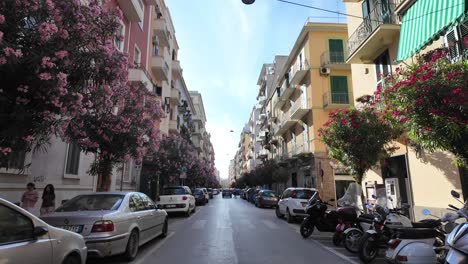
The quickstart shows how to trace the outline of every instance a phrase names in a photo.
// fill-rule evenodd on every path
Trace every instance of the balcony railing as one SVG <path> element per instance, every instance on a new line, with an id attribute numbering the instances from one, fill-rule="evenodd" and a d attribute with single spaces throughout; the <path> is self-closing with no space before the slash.
<path id="1" fill-rule="evenodd" d="M 306 59 L 302 59 L 302 60 L 298 58 L 294 64 L 291 67 L 290 75 L 291 79 L 291 85 L 295 85 L 300 83 L 309 69 L 309 65 L 307 60 Z"/>
<path id="2" fill-rule="evenodd" d="M 339 52 L 335 52 L 328 51 L 321 53 L 321 65 L 340 64 L 345 64 L 346 53 L 343 51 Z"/>
<path id="3" fill-rule="evenodd" d="M 349 105 L 350 103 L 350 101 L 351 93 L 341 92 L 328 92 L 323 94 L 323 101 L 324 107 L 326 107 L 330 105 Z"/>
<path id="4" fill-rule="evenodd" d="M 310 106 L 309 100 L 301 97 L 298 97 L 291 107 L 290 110 L 291 116 L 290 114 L 291 119 L 299 119 L 303 117 L 309 110 L 309 104 Z M 301 95 L 304 96 L 306 95 Z"/>
<path id="5" fill-rule="evenodd" d="M 348 50 L 350 56 L 360 47 L 362 43 L 366 41 L 369 37 L 380 25 L 387 24 L 398 24 L 398 18 L 394 11 L 395 9 L 395 4 L 391 3 L 383 4 L 378 2 L 374 8 L 355 31 L 348 39 Z"/>

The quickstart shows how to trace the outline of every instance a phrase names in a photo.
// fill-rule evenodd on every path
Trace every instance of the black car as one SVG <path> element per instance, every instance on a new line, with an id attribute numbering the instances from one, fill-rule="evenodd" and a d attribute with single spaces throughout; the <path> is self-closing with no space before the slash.
<path id="1" fill-rule="evenodd" d="M 231 190 L 227 189 L 223 189 L 222 193 L 222 197 L 224 198 L 227 197 L 232 198 L 232 194 Z"/>
<path id="2" fill-rule="evenodd" d="M 212 188 L 207 188 L 210 200 L 211 198 L 212 200 L 214 196 L 213 189 Z"/>
<path id="3" fill-rule="evenodd" d="M 204 194 L 202 189 L 198 188 L 193 190 L 192 191 L 192 192 L 195 198 L 195 201 L 196 205 L 205 205 L 207 202 L 207 200 Z"/>

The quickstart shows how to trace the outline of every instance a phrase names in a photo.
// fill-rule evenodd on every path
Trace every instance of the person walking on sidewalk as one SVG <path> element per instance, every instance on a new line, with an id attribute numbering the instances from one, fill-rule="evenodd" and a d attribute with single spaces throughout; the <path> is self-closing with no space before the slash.
<path id="1" fill-rule="evenodd" d="M 27 191 L 24 192 L 22 196 L 21 203 L 22 201 L 22 208 L 30 212 L 32 212 L 38 199 L 38 194 L 36 190 L 35 191 L 35 187 L 34 183 L 31 183 L 31 182 L 27 184 Z"/>
<path id="2" fill-rule="evenodd" d="M 44 191 L 42 197 L 42 204 L 40 210 L 40 214 L 41 216 L 46 214 L 54 212 L 55 208 L 55 198 L 54 187 L 52 184 L 48 184 L 44 189 Z"/>

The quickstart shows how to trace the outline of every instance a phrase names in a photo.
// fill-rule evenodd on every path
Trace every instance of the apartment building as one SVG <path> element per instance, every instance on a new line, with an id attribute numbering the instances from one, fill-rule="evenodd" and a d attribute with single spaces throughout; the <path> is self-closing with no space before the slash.
<path id="1" fill-rule="evenodd" d="M 444 46 L 449 48 L 452 59 L 463 59 L 467 45 L 461 40 L 468 40 L 468 23 L 464 20 L 466 9 L 464 0 L 447 1 L 439 0 L 393 0 L 388 1 L 366 0 L 361 1 L 353 0 L 344 0 L 346 7 L 346 13 L 354 16 L 348 18 L 348 41 L 346 62 L 350 64 L 352 69 L 353 95 L 355 100 L 364 95 L 372 95 L 378 83 L 384 85 L 382 75 L 395 71 L 395 67 L 403 67 L 412 62 L 414 56 Z M 440 215 L 446 211 L 447 204 L 453 201 L 450 195 L 451 190 L 463 191 L 465 198 L 468 192 L 466 181 L 460 175 L 460 171 L 451 162 L 451 155 L 443 152 L 423 153 L 419 156 L 403 137 L 394 143 L 400 148 L 394 154 L 366 174 L 363 183 L 365 195 L 371 200 L 371 196 L 377 188 L 385 188 L 387 194 L 393 197 L 396 202 L 410 203 L 411 207 L 409 214 L 413 220 L 419 220 L 423 217 L 420 211 L 424 208 L 430 209 L 432 214 Z"/>
<path id="2" fill-rule="evenodd" d="M 205 127 L 207 121 L 203 103 L 202 96 L 199 92 L 195 91 L 189 91 L 190 95 L 194 105 L 194 111 L 192 117 L 193 122 L 192 133 L 191 139 L 194 145 L 198 152 L 200 158 L 207 160 L 214 160 L 214 152 L 212 144 L 210 139 L 211 135 L 207 132 Z"/>

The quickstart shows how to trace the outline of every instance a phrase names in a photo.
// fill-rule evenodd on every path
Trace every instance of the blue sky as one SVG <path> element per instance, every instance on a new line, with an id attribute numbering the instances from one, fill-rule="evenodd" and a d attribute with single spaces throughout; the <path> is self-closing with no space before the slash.
<path id="1" fill-rule="evenodd" d="M 271 63 L 276 55 L 288 55 L 291 48 L 307 18 L 312 16 L 311 20 L 315 22 L 345 22 L 345 18 L 336 14 L 328 13 L 288 4 L 273 0 L 257 0 L 254 4 L 249 6 L 242 4 L 241 0 L 166 0 L 175 27 L 177 40 L 180 48 L 179 53 L 183 74 L 189 90 L 197 90 L 201 92 L 207 117 L 207 129 L 211 134 L 216 156 L 216 165 L 220 172 L 221 178 L 227 178 L 228 172 L 229 160 L 233 158 L 240 138 L 240 131 L 249 118 L 252 109 L 256 102 L 256 96 L 258 92 L 257 80 L 263 63 Z M 338 10 L 344 13 L 344 6 L 341 0 L 292 0 L 299 3 L 331 10 Z M 230 133 L 231 128 L 234 132 Z"/>

